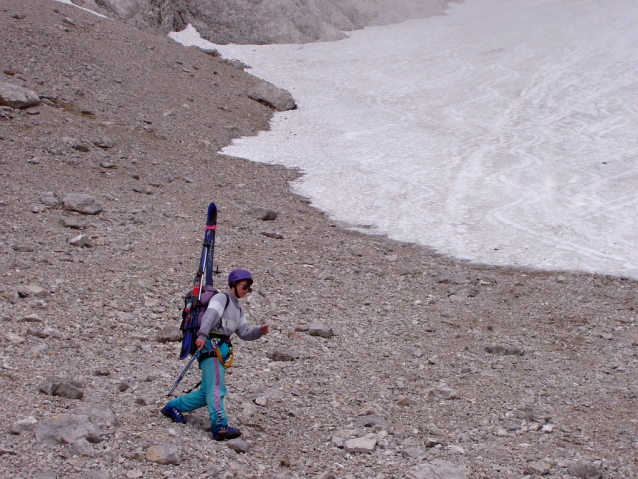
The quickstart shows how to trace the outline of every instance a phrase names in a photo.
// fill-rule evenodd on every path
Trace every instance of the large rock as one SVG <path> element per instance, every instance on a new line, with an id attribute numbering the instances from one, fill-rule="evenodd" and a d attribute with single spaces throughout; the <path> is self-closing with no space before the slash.
<path id="1" fill-rule="evenodd" d="M 81 383 L 71 379 L 65 379 L 47 378 L 39 384 L 38 388 L 42 393 L 54 396 L 64 397 L 68 399 L 81 399 L 83 396 L 83 389 Z"/>
<path id="2" fill-rule="evenodd" d="M 252 99 L 264 104 L 279 111 L 284 111 L 296 109 L 297 106 L 293 97 L 287 90 L 281 89 L 267 82 L 263 82 L 253 89 L 248 95 Z"/>
<path id="3" fill-rule="evenodd" d="M 146 453 L 146 460 L 152 462 L 164 465 L 172 464 L 177 465 L 181 464 L 181 460 L 178 448 L 172 444 L 162 444 L 160 445 L 153 445 L 149 447 Z"/>
<path id="4" fill-rule="evenodd" d="M 20 109 L 27 108 L 31 106 L 35 106 L 40 104 L 40 98 L 36 93 L 31 90 L 9 83 L 2 82 L 0 85 L 0 105 Z"/>
<path id="5" fill-rule="evenodd" d="M 344 448 L 347 452 L 356 453 L 372 453 L 377 445 L 377 436 L 374 434 L 369 434 L 365 436 L 360 438 L 355 438 L 344 441 Z"/>
<path id="6" fill-rule="evenodd" d="M 71 414 L 64 414 L 59 417 L 42 422 L 37 428 L 35 433 L 37 443 L 42 445 L 73 444 L 83 439 L 89 442 L 96 443 L 100 441 L 100 432 L 99 427 L 91 422 L 87 416 Z"/>
<path id="7" fill-rule="evenodd" d="M 313 322 L 310 326 L 307 333 L 313 336 L 318 336 L 326 338 L 330 338 L 334 336 L 334 332 L 332 328 L 325 324 L 318 322 Z"/>
<path id="8" fill-rule="evenodd" d="M 102 212 L 102 206 L 98 204 L 96 198 L 92 195 L 73 193 L 63 195 L 62 202 L 65 209 L 85 214 L 94 215 Z"/>
<path id="9" fill-rule="evenodd" d="M 406 477 L 408 479 L 469 479 L 469 472 L 466 466 L 458 466 L 448 461 L 440 459 L 436 459 L 428 463 L 425 463 L 414 466 L 408 470 Z"/>

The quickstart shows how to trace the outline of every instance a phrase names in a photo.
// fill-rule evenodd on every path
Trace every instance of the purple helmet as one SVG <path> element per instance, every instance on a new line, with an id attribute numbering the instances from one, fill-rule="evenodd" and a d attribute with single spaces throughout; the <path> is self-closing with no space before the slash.
<path id="1" fill-rule="evenodd" d="M 234 269 L 230 274 L 228 278 L 228 283 L 229 287 L 232 287 L 234 283 L 244 280 L 248 280 L 251 285 L 253 280 L 250 272 L 246 270 L 242 269 Z"/>

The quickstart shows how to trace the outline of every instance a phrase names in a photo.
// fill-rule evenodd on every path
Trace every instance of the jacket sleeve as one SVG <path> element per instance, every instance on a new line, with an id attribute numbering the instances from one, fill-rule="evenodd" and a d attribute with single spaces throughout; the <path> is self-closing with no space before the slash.
<path id="1" fill-rule="evenodd" d="M 224 311 L 225 300 L 226 298 L 223 293 L 214 296 L 210 301 L 201 321 L 200 329 L 198 331 L 197 338 L 207 340 L 211 330 L 219 324 L 221 316 Z"/>
<path id="2" fill-rule="evenodd" d="M 239 338 L 243 340 L 250 341 L 258 339 L 264 335 L 260 327 L 256 327 L 250 328 L 247 323 L 245 315 L 242 314 L 239 325 L 235 332 Z"/>

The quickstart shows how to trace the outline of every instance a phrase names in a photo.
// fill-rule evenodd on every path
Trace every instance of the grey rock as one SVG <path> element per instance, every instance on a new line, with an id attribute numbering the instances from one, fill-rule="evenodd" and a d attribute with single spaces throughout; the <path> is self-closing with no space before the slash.
<path id="1" fill-rule="evenodd" d="M 90 422 L 102 428 L 109 428 L 113 426 L 117 426 L 119 424 L 116 416 L 112 410 L 105 408 L 90 406 L 81 406 L 70 411 L 71 414 L 88 417 L 87 418 Z"/>
<path id="2" fill-rule="evenodd" d="M 94 215 L 98 214 L 102 212 L 102 206 L 98 204 L 96 199 L 94 196 L 85 194 L 72 193 L 62 196 L 62 202 L 65 209 L 81 213 L 83 214 Z"/>
<path id="3" fill-rule="evenodd" d="M 11 433 L 17 435 L 22 435 L 32 433 L 34 432 L 38 422 L 33 416 L 29 416 L 20 420 L 13 424 L 11 429 Z"/>
<path id="4" fill-rule="evenodd" d="M 540 461 L 530 462 L 525 466 L 523 470 L 523 474 L 533 476 L 538 476 L 547 475 L 550 473 L 551 465 L 546 462 L 542 460 Z"/>
<path id="5" fill-rule="evenodd" d="M 86 223 L 76 218 L 61 218 L 60 223 L 64 226 L 73 229 L 82 230 L 86 228 Z"/>
<path id="6" fill-rule="evenodd" d="M 373 427 L 377 426 L 384 427 L 388 427 L 388 423 L 387 420 L 381 417 L 373 416 L 363 416 L 358 418 L 356 422 L 356 427 Z"/>
<path id="7" fill-rule="evenodd" d="M 377 436 L 374 434 L 369 434 L 365 436 L 360 438 L 355 438 L 344 441 L 344 448 L 347 452 L 356 453 L 369 453 L 373 452 L 377 444 Z"/>
<path id="8" fill-rule="evenodd" d="M 314 336 L 318 336 L 326 338 L 330 338 L 334 336 L 334 332 L 332 328 L 322 323 L 318 322 L 312 322 L 308 329 L 308 334 Z"/>
<path id="9" fill-rule="evenodd" d="M 146 452 L 146 460 L 152 462 L 164 465 L 172 464 L 178 466 L 181 462 L 181 458 L 177 446 L 170 444 L 162 444 L 160 445 L 153 445 L 148 448 Z"/>
<path id="10" fill-rule="evenodd" d="M 458 392 L 444 384 L 441 384 L 430 390 L 431 394 L 436 397 L 440 399 L 447 400 L 460 399 Z"/>
<path id="11" fill-rule="evenodd" d="M 263 231 L 260 233 L 264 236 L 274 239 L 282 239 L 285 237 L 281 234 L 276 232 L 267 231 Z"/>
<path id="12" fill-rule="evenodd" d="M 96 452 L 93 445 L 85 438 L 82 438 L 72 444 L 70 448 L 70 452 L 75 455 L 82 456 L 88 456 L 90 457 L 95 456 Z"/>
<path id="13" fill-rule="evenodd" d="M 425 455 L 426 454 L 426 450 L 416 447 L 409 447 L 401 451 L 402 455 L 407 456 L 405 457 L 413 458 L 415 459 Z"/>
<path id="14" fill-rule="evenodd" d="M 73 414 L 63 414 L 57 418 L 45 421 L 39 424 L 36 430 L 36 442 L 43 445 L 72 444 L 82 439 L 95 443 L 100 441 L 100 432 L 98 427 L 90 422 L 86 416 L 80 416 Z"/>
<path id="15" fill-rule="evenodd" d="M 259 207 L 255 207 L 248 210 L 247 214 L 255 218 L 259 219 L 263 221 L 272 221 L 277 220 L 278 214 L 275 210 Z"/>
<path id="16" fill-rule="evenodd" d="M 407 470 L 406 479 L 469 479 L 469 471 L 466 466 L 459 466 L 442 459 L 435 459 L 433 461 L 416 465 Z"/>
<path id="17" fill-rule="evenodd" d="M 228 441 L 226 443 L 228 447 L 238 453 L 248 453 L 250 449 L 250 442 L 240 438 L 236 438 Z"/>
<path id="18" fill-rule="evenodd" d="M 21 298 L 25 298 L 33 296 L 38 297 L 46 297 L 49 293 L 40 286 L 35 284 L 29 284 L 24 286 L 23 286 L 18 289 L 18 294 Z"/>
<path id="19" fill-rule="evenodd" d="M 18 258 L 14 263 L 14 268 L 16 269 L 23 270 L 30 269 L 31 267 L 31 263 L 27 261 L 20 258 Z"/>
<path id="20" fill-rule="evenodd" d="M 12 249 L 17 252 L 31 252 L 35 251 L 36 247 L 32 245 L 28 245 L 25 244 L 21 245 L 16 245 L 12 246 Z"/>
<path id="21" fill-rule="evenodd" d="M 507 355 L 522 356 L 525 354 L 525 349 L 519 347 L 511 346 L 493 345 L 491 346 L 486 346 L 485 349 L 486 352 L 493 354 Z"/>
<path id="22" fill-rule="evenodd" d="M 40 103 L 40 97 L 34 92 L 26 88 L 9 83 L 1 82 L 0 85 L 0 105 L 6 106 L 17 109 L 22 109 L 41 104 Z"/>
<path id="23" fill-rule="evenodd" d="M 279 111 L 284 111 L 296 109 L 297 106 L 293 97 L 287 90 L 281 89 L 267 82 L 263 82 L 256 86 L 248 95 L 252 99 L 264 104 Z"/>
<path id="24" fill-rule="evenodd" d="M 64 397 L 68 399 L 81 399 L 84 394 L 81 384 L 74 380 L 48 378 L 39 384 L 38 389 L 42 392 L 49 395 Z"/>
<path id="25" fill-rule="evenodd" d="M 48 471 L 43 471 L 37 472 L 33 475 L 33 479 L 57 479 L 60 477 L 56 472 L 51 470 L 46 470 Z"/>
<path id="26" fill-rule="evenodd" d="M 159 332 L 157 336 L 157 341 L 161 343 L 178 342 L 182 340 L 182 333 L 178 328 L 169 326 L 170 327 L 166 327 Z"/>
<path id="27" fill-rule="evenodd" d="M 68 239 L 68 242 L 70 245 L 82 248 L 91 248 L 94 246 L 87 235 L 79 235 Z"/>
<path id="28" fill-rule="evenodd" d="M 115 143 L 110 137 L 106 136 L 98 136 L 100 137 L 95 137 L 91 139 L 91 142 L 96 146 L 103 149 L 109 149 L 114 147 Z"/>
<path id="29" fill-rule="evenodd" d="M 59 206 L 60 202 L 60 201 L 55 194 L 56 193 L 50 192 L 45 192 L 40 196 L 39 201 L 46 206 L 51 207 L 55 207 Z"/>
<path id="30" fill-rule="evenodd" d="M 600 479 L 603 477 L 603 473 L 596 467 L 590 463 L 579 463 L 571 465 L 567 468 L 567 472 L 571 475 L 579 479 Z"/>
<path id="31" fill-rule="evenodd" d="M 292 351 L 287 351 L 275 350 L 268 353 L 269 358 L 274 361 L 293 361 L 299 358 L 299 353 Z"/>

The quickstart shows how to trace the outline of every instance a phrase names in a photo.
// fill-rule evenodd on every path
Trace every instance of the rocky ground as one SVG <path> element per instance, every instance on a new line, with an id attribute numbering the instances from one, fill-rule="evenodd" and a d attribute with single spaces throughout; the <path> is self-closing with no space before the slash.
<path id="1" fill-rule="evenodd" d="M 297 172 L 218 155 L 217 151 L 234 138 L 267 129 L 272 109 L 248 97 L 261 82 L 221 59 L 48 0 L 1 0 L 0 82 L 29 88 L 42 97 L 42 104 L 22 109 L 3 107 L 0 112 L 0 271 L 1 367 L 0 476 L 15 478 L 406 478 L 638 478 L 636 281 L 610 276 L 497 269 L 456 262 L 413 246 L 347 232 L 288 189 Z M 270 323 L 272 334 L 253 343 L 235 341 L 236 358 L 228 377 L 228 413 L 244 433 L 243 440 L 225 444 L 211 441 L 204 410 L 188 415 L 188 425 L 174 425 L 157 412 L 184 363 L 177 360 L 179 343 L 173 340 L 184 295 L 198 264 L 206 206 L 212 200 L 220 205 L 216 262 L 220 287 L 233 267 L 249 268 L 256 276 L 255 290 L 245 304 L 251 323 Z M 198 381 L 196 366 L 183 382 L 184 390 Z"/>

